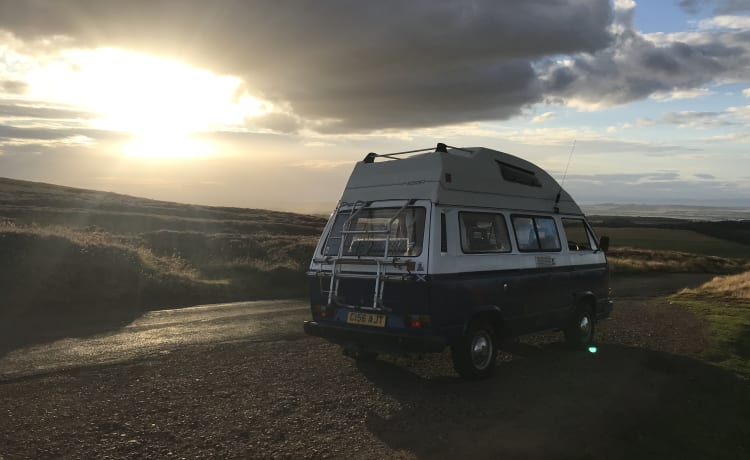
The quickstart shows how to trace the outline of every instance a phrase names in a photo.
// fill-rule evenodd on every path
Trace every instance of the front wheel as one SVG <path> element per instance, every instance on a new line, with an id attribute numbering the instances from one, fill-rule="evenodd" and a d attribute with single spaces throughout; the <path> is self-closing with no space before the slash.
<path id="1" fill-rule="evenodd" d="M 593 342 L 595 327 L 595 319 L 592 312 L 592 309 L 587 306 L 579 308 L 569 327 L 564 330 L 565 341 L 571 346 L 577 348 L 582 348 L 588 346 Z"/>
<path id="2" fill-rule="evenodd" d="M 491 324 L 484 321 L 478 321 L 471 324 L 463 337 L 455 344 L 451 347 L 453 364 L 456 371 L 461 377 L 471 380 L 476 380 L 490 377 L 494 371 L 497 352 L 497 348 L 495 334 Z"/>

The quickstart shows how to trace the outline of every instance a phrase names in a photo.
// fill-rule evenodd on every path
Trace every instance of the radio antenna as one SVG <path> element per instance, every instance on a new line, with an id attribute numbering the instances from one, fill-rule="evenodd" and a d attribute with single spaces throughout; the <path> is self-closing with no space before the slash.
<path id="1" fill-rule="evenodd" d="M 558 205 L 561 197 L 562 188 L 564 184 L 567 175 L 568 169 L 570 165 L 575 148 L 577 140 L 578 139 L 574 139 L 574 141 L 571 147 L 568 160 L 560 186 L 560 188 L 556 196 L 555 201 L 554 212 L 559 214 L 559 209 Z"/>
<path id="2" fill-rule="evenodd" d="M 577 140 L 574 140 L 570 151 L 568 160 L 564 174 L 561 184 L 561 189 L 564 184 L 571 161 L 572 157 L 576 144 Z"/>

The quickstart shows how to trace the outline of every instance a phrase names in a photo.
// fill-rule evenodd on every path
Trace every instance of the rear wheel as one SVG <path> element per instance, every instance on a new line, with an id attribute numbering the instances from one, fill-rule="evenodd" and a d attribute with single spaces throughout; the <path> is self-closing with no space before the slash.
<path id="1" fill-rule="evenodd" d="M 485 321 L 476 321 L 471 323 L 464 336 L 455 344 L 451 347 L 453 364 L 456 371 L 462 378 L 473 380 L 481 379 L 490 377 L 494 371 L 497 352 L 497 344 L 494 331 L 491 324 Z"/>
<path id="2" fill-rule="evenodd" d="M 595 329 L 595 319 L 593 315 L 593 311 L 591 307 L 587 305 L 579 308 L 576 313 L 569 327 L 564 330 L 565 341 L 571 346 L 577 348 L 581 348 L 590 345 L 593 341 Z"/>

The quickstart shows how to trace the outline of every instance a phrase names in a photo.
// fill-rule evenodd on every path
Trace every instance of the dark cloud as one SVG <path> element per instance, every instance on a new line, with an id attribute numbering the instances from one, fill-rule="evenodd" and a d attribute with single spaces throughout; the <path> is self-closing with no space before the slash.
<path id="1" fill-rule="evenodd" d="M 750 1 L 746 0 L 725 0 L 720 2 L 717 8 L 717 12 L 723 14 L 743 13 L 750 12 Z"/>
<path id="2" fill-rule="evenodd" d="M 550 63 L 543 78 L 545 93 L 554 100 L 576 99 L 592 105 L 616 105 L 642 99 L 656 93 L 698 88 L 718 79 L 750 79 L 750 33 L 746 31 L 730 31 L 696 33 L 683 36 L 683 40 L 663 40 L 659 44 L 636 31 L 631 20 L 634 9 L 616 11 L 615 19 L 617 32 L 613 46 L 591 53 L 584 53 L 574 56 L 571 63 Z"/>
<path id="3" fill-rule="evenodd" d="M 699 8 L 701 3 L 705 3 L 705 0 L 680 0 L 678 3 L 681 8 L 686 12 L 690 14 L 696 14 L 699 12 Z"/>
<path id="4" fill-rule="evenodd" d="M 230 1 L 206 2 L 202 0 L 120 1 L 84 0 L 63 2 L 35 0 L 22 2 L 0 0 L 0 26 L 27 40 L 56 35 L 68 36 L 76 46 L 118 46 L 172 56 L 225 73 L 242 77 L 252 93 L 290 109 L 300 119 L 310 121 L 321 131 L 337 132 L 427 126 L 476 120 L 508 118 L 543 97 L 533 63 L 544 56 L 596 51 L 609 44 L 612 12 L 609 0 L 476 0 L 469 2 L 423 0 L 363 2 L 331 1 L 292 3 L 281 1 Z"/>
<path id="5" fill-rule="evenodd" d="M 280 133 L 295 133 L 301 128 L 301 123 L 299 119 L 291 114 L 276 112 L 272 112 L 260 116 L 249 118 L 245 121 L 249 124 L 255 127 L 268 129 Z"/>
<path id="6" fill-rule="evenodd" d="M 704 6 L 711 9 L 718 14 L 728 14 L 741 13 L 750 11 L 750 1 L 746 0 L 680 0 L 678 4 L 683 10 L 689 14 L 698 14 Z"/>
<path id="7" fill-rule="evenodd" d="M 634 9 L 614 8 L 609 0 L 477 0 L 462 2 L 428 0 L 361 2 L 338 0 L 296 3 L 275 0 L 206 2 L 202 0 L 72 0 L 61 2 L 54 0 L 0 0 L 0 27 L 27 41 L 63 35 L 63 46 L 113 46 L 165 55 L 243 79 L 243 86 L 251 95 L 271 102 L 282 110 L 249 121 L 255 126 L 290 134 L 306 127 L 324 134 L 435 126 L 471 121 L 508 119 L 538 101 L 579 101 L 603 106 L 628 103 L 657 93 L 696 88 L 718 80 L 740 80 L 750 78 L 750 30 L 698 32 L 656 42 L 633 27 Z M 712 3 L 716 8 L 740 10 L 747 0 Z M 684 0 L 679 4 L 686 9 L 702 8 L 703 0 Z M 557 58 L 570 56 L 572 61 L 564 63 Z"/>

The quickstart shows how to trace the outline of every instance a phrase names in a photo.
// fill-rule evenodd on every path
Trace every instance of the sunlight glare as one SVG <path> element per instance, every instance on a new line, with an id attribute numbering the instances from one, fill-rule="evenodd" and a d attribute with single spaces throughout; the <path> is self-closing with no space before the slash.
<path id="1" fill-rule="evenodd" d="M 243 81 L 235 77 L 216 75 L 208 71 L 194 68 L 180 62 L 112 48 L 104 48 L 90 51 L 79 50 L 63 52 L 62 60 L 51 63 L 30 79 L 30 86 L 37 95 L 68 104 L 74 104 L 100 114 L 100 118 L 92 122 L 95 128 L 131 133 L 134 140 L 124 148 L 124 154 L 147 157 L 178 158 L 210 154 L 213 150 L 206 142 L 197 140 L 192 134 L 241 127 L 245 118 L 261 114 L 268 108 L 264 103 L 248 96 L 237 97 Z"/>

